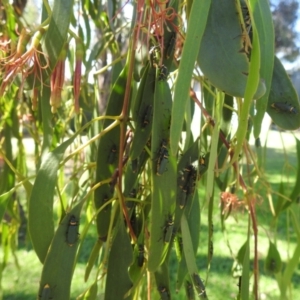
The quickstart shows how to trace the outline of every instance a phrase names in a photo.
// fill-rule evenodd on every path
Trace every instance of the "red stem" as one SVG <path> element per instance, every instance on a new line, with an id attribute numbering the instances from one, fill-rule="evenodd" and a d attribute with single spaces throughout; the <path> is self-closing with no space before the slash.
<path id="1" fill-rule="evenodd" d="M 214 127 L 215 125 L 215 123 L 211 116 L 210 116 L 197 97 L 193 89 L 190 89 L 190 96 L 197 105 L 198 105 L 206 119 L 209 120 L 210 125 Z M 240 175 L 238 166 L 237 162 L 233 162 L 233 167 L 235 171 L 238 176 L 239 182 L 245 193 L 247 190 L 246 184 L 245 183 L 241 175 Z M 223 143 L 226 147 L 229 151 L 230 149 L 230 145 L 221 129 L 219 132 L 219 136 Z M 233 157 L 234 153 L 235 152 L 231 151 L 229 153 L 231 158 Z"/>
<path id="2" fill-rule="evenodd" d="M 254 198 L 250 200 L 248 204 L 249 205 L 249 209 L 252 225 L 254 236 L 254 295 L 256 300 L 258 300 L 258 277 L 259 275 L 258 256 L 257 248 L 258 244 L 258 231 L 254 204 L 255 204 Z M 190 96 L 199 107 L 204 115 L 211 125 L 211 126 L 215 126 L 215 122 L 202 105 L 202 104 L 197 97 L 194 91 L 190 88 Z M 238 164 L 236 161 L 232 165 L 238 177 L 239 183 L 245 194 L 248 191 L 247 187 L 239 171 Z M 220 129 L 219 136 L 223 143 L 229 151 L 230 157 L 232 158 L 234 154 L 234 151 L 230 151 L 230 146 L 228 142 L 225 137 L 224 133 Z"/>
<path id="3" fill-rule="evenodd" d="M 128 118 L 129 105 L 131 86 L 131 82 L 133 73 L 134 65 L 135 53 L 136 53 L 138 37 L 140 33 L 140 24 L 142 24 L 142 20 L 144 7 L 144 0 L 139 0 L 137 4 L 137 11 L 138 11 L 136 20 L 136 24 L 133 33 L 133 37 L 131 49 L 129 56 L 128 70 L 126 86 L 124 97 L 124 101 L 120 118 L 122 121 L 120 125 L 120 138 L 119 161 L 118 166 L 119 174 L 118 187 L 120 191 L 120 197 L 122 209 L 130 234 L 135 243 L 137 239 L 130 223 L 127 210 L 122 192 L 122 187 L 123 165 L 123 156 L 125 141 L 126 126 Z"/>

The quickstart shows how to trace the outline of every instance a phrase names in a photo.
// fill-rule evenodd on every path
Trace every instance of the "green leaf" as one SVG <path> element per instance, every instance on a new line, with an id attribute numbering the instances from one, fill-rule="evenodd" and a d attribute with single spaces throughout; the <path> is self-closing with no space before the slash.
<path id="1" fill-rule="evenodd" d="M 133 113 L 135 124 L 135 132 L 131 147 L 130 156 L 133 160 L 138 158 L 143 150 L 150 137 L 152 125 L 153 113 L 154 99 L 155 85 L 155 81 L 156 69 L 150 66 L 146 68 L 139 86 L 133 109 Z"/>
<path id="2" fill-rule="evenodd" d="M 185 214 L 183 214 L 181 220 L 181 225 L 183 244 L 183 248 L 186 262 L 188 270 L 192 279 L 195 287 L 201 299 L 208 299 L 207 294 L 206 296 L 205 288 L 198 274 L 198 272 L 195 257 L 195 253 L 193 248 L 193 244 L 187 220 Z"/>
<path id="3" fill-rule="evenodd" d="M 96 167 L 96 181 L 97 183 L 111 178 L 117 167 L 118 163 L 120 143 L 120 127 L 118 123 L 116 126 L 109 130 L 105 135 L 101 136 L 98 147 Z M 106 113 L 107 116 L 115 116 L 117 122 L 117 117 L 121 114 L 125 93 L 127 78 L 127 64 L 122 71 L 114 84 L 107 104 Z M 106 240 L 110 222 L 111 208 L 111 204 L 109 204 L 97 214 L 97 224 L 98 236 L 104 241 Z M 94 202 L 97 210 L 113 197 L 114 185 L 111 186 L 107 183 L 102 185 L 94 191 Z M 106 128 L 115 121 L 111 119 L 108 119 L 103 122 L 103 127 Z"/>
<path id="4" fill-rule="evenodd" d="M 170 292 L 170 279 L 169 266 L 168 268 L 169 263 L 166 259 L 163 264 L 154 272 L 154 275 L 156 283 L 157 289 L 159 293 L 162 300 L 169 300 L 171 299 Z"/>
<path id="5" fill-rule="evenodd" d="M 136 125 L 135 127 L 138 127 L 138 124 L 141 125 L 140 121 L 142 116 L 139 115 L 140 107 L 142 103 L 143 101 L 144 103 L 144 90 L 145 92 L 145 96 L 150 92 L 151 92 L 151 87 L 153 87 L 153 82 L 155 79 L 155 72 L 152 73 L 153 75 L 152 79 L 148 77 L 149 71 L 151 70 L 150 63 L 148 60 L 145 67 L 141 70 L 142 76 L 141 74 L 141 79 L 138 86 L 137 92 L 131 104 L 131 111 L 133 119 L 134 120 Z M 153 105 L 153 98 L 150 102 L 145 104 L 149 105 Z M 152 81 L 152 85 L 150 85 L 150 81 Z M 145 86 L 146 88 L 146 92 L 145 90 Z M 154 94 L 154 89 L 153 92 Z"/>
<path id="6" fill-rule="evenodd" d="M 210 5 L 210 0 L 204 1 L 193 1 L 184 45 L 181 59 L 178 71 L 178 77 L 175 84 L 174 99 L 174 103 L 172 111 L 171 130 L 170 139 L 171 151 L 174 155 L 177 151 L 184 119 L 184 113 L 186 106 L 186 102 L 189 98 L 189 92 L 194 65 L 200 45 L 205 26 Z"/>
<path id="7" fill-rule="evenodd" d="M 57 179 L 57 174 L 59 165 L 67 148 L 75 139 L 76 135 L 64 142 L 53 151 L 43 157 L 41 166 L 37 174 L 29 201 L 28 214 L 28 223 L 29 231 L 33 247 L 42 264 L 44 262 L 47 252 L 54 234 L 53 198 Z"/>
<path id="8" fill-rule="evenodd" d="M 1 134 L 2 134 L 4 139 L 3 140 L 4 142 L 2 146 L 1 144 L 1 156 L 5 156 L 7 160 L 11 163 L 11 166 L 15 168 L 15 164 L 13 162 L 14 159 L 13 154 L 13 148 L 12 139 L 13 137 L 11 128 L 9 124 L 12 120 L 7 120 L 7 123 L 3 126 L 5 127 L 1 130 Z M 7 162 L 3 165 L 3 169 L 0 174 L 0 192 L 2 193 L 6 192 L 12 188 L 14 188 L 13 187 L 15 183 L 15 175 L 12 169 Z"/>
<path id="9" fill-rule="evenodd" d="M 278 217 L 281 212 L 287 207 L 291 204 L 291 201 L 285 201 L 287 200 L 280 195 L 284 195 L 285 190 L 285 186 L 283 182 L 284 181 L 281 181 L 278 189 L 278 193 L 275 210 L 275 215 Z"/>
<path id="10" fill-rule="evenodd" d="M 255 103 L 256 111 L 253 122 L 254 128 L 254 137 L 258 139 L 261 129 L 261 123 L 267 108 L 268 99 L 271 86 L 273 71 L 274 59 L 273 61 L 274 51 L 274 31 L 272 18 L 272 14 L 270 9 L 269 0 L 259 0 L 261 1 L 256 1 L 252 11 L 254 19 L 255 26 L 257 30 L 260 46 L 260 77 L 263 78 L 266 86 L 266 93 Z"/>
<path id="11" fill-rule="evenodd" d="M 87 262 L 84 279 L 87 281 L 89 277 L 91 271 L 95 264 L 96 260 L 99 255 L 99 252 L 103 244 L 103 243 L 101 240 L 97 239 L 93 248 L 90 253 L 90 255 Z"/>
<path id="12" fill-rule="evenodd" d="M 291 282 L 291 279 L 295 271 L 298 267 L 299 266 L 300 250 L 300 245 L 298 242 L 292 256 L 288 261 L 285 266 L 285 268 L 282 274 L 277 272 L 276 276 L 280 289 L 282 299 L 286 299 L 287 297 L 286 293 L 289 286 Z M 299 242 L 300 236 L 300 226 L 298 218 L 299 217 L 295 214 L 296 208 L 292 207 L 289 209 L 290 215 L 291 213 L 293 227 L 297 235 L 297 238 Z"/>
<path id="13" fill-rule="evenodd" d="M 250 299 L 249 298 L 249 294 L 250 274 L 249 263 L 250 265 L 250 253 L 249 244 L 249 240 L 248 238 L 246 242 L 240 250 L 238 256 L 240 261 L 242 261 L 242 267 L 243 265 L 242 271 L 241 288 L 240 293 L 241 291 L 241 299 L 246 300 Z"/>
<path id="14" fill-rule="evenodd" d="M 79 299 L 88 300 L 95 300 L 97 299 L 97 295 L 98 287 L 97 281 L 95 281 L 87 290 L 84 294 L 82 298 Z"/>
<path id="15" fill-rule="evenodd" d="M 49 60 L 51 70 L 54 69 L 58 58 L 67 40 L 68 32 L 72 14 L 73 12 L 73 0 L 55 0 L 53 5 L 53 9 L 52 13 L 50 17 L 50 22 L 49 27 L 46 34 L 44 42 L 43 47 L 44 52 L 46 53 Z"/>
<path id="16" fill-rule="evenodd" d="M 298 165 L 297 172 L 296 181 L 294 187 L 294 188 L 290 196 L 290 200 L 291 198 L 292 202 L 296 202 L 298 197 L 300 193 L 300 140 L 296 138 L 295 137 L 296 142 L 297 156 L 298 162 L 297 167 Z M 287 202 L 286 204 L 288 204 Z M 285 206 L 286 208 L 286 205 Z"/>
<path id="17" fill-rule="evenodd" d="M 212 132 L 211 141 L 211 146 L 208 167 L 207 172 L 206 193 L 206 198 L 208 204 L 212 199 L 214 185 L 215 171 L 215 163 L 217 158 L 218 152 L 217 154 L 217 149 L 219 141 L 219 130 L 221 119 L 222 110 L 224 98 L 224 94 L 222 92 L 218 92 L 217 94 L 217 98 L 215 102 L 214 112 L 215 124 L 215 125 Z"/>
<path id="18" fill-rule="evenodd" d="M 188 224 L 190 231 L 190 235 L 194 252 L 196 254 L 199 244 L 200 221 L 200 212 L 199 214 L 200 209 L 199 196 L 198 192 L 196 190 L 194 197 L 188 202 L 184 211 Z M 181 259 L 178 266 L 176 286 L 176 289 L 180 289 L 188 272 L 186 261 L 184 255 L 181 255 Z M 184 252 L 183 248 L 182 250 L 182 245 L 179 245 L 180 250 Z M 179 223 L 181 220 L 181 215 L 180 214 L 180 218 Z"/>
<path id="19" fill-rule="evenodd" d="M 133 250 L 131 244 L 130 239 L 124 224 L 123 216 L 121 216 L 118 223 L 116 227 L 117 232 L 112 244 L 110 251 L 107 269 L 107 276 L 105 290 L 105 300 L 119 299 L 128 299 L 132 297 L 129 297 L 123 298 L 127 291 L 131 288 L 132 284 L 128 274 L 128 268 L 131 264 L 133 260 Z"/>
<path id="20" fill-rule="evenodd" d="M 238 129 L 236 135 L 236 140 L 237 140 L 234 154 L 231 160 L 232 163 L 237 160 L 242 149 L 247 132 L 248 126 L 248 122 L 249 114 L 253 99 L 259 98 L 263 95 L 265 91 L 265 86 L 263 93 L 259 96 L 257 96 L 257 88 L 260 89 L 259 85 L 260 57 L 260 46 L 256 27 L 252 23 L 253 31 L 253 44 L 252 42 L 253 47 L 251 51 L 251 59 L 249 69 L 249 75 L 248 77 L 245 91 L 244 100 L 239 118 L 239 124 Z M 250 1 L 251 6 L 254 4 Z"/>
<path id="21" fill-rule="evenodd" d="M 1 195 L 0 196 L 0 220 L 2 220 L 7 207 L 8 203 L 11 198 L 11 197 L 15 191 L 15 188 L 12 188 L 12 189 L 5 193 Z"/>
<path id="22" fill-rule="evenodd" d="M 237 97 L 244 97 L 245 92 L 248 79 L 249 67 L 249 60 L 244 50 L 244 36 L 242 31 L 238 13 L 236 7 L 235 1 L 227 0 L 212 0 L 206 26 L 201 43 L 198 58 L 198 62 L 201 69 L 205 76 L 214 86 L 228 94 Z M 259 98 L 265 93 L 265 84 L 261 81 L 258 87 L 256 85 L 254 98 Z"/>
<path id="23" fill-rule="evenodd" d="M 300 106 L 297 94 L 293 85 L 280 60 L 275 56 L 274 65 L 272 83 L 268 101 L 267 113 L 268 113 L 276 125 L 286 130 L 294 130 L 300 127 L 300 117 L 299 119 Z M 287 106 L 287 110 L 277 110 L 274 106 L 279 103 Z M 295 113 L 288 111 L 294 107 Z"/>
<path id="24" fill-rule="evenodd" d="M 233 114 L 233 97 L 229 95 L 225 94 L 224 100 L 224 104 L 232 108 L 232 109 L 231 109 L 227 107 L 223 106 L 222 112 L 222 116 L 221 123 L 220 127 L 225 136 L 230 132 L 232 126 L 231 123 L 232 114 Z"/>
<path id="25" fill-rule="evenodd" d="M 275 244 L 270 241 L 269 242 L 269 248 L 268 253 L 265 260 L 265 266 L 264 264 L 265 270 L 265 271 L 272 274 L 280 272 L 282 268 L 282 263 L 279 251 L 278 251 L 276 246 L 275 245 Z"/>
<path id="26" fill-rule="evenodd" d="M 63 300 L 70 299 L 70 289 L 77 249 L 79 242 L 77 241 L 74 245 L 70 246 L 66 241 L 70 224 L 70 220 L 73 215 L 79 221 L 80 212 L 85 201 L 83 199 L 66 214 L 56 231 L 45 260 L 40 282 L 39 294 L 40 296 L 45 285 L 49 285 L 51 292 L 51 298 L 58 300 Z"/>
<path id="27" fill-rule="evenodd" d="M 296 142 L 297 156 L 298 163 L 297 164 L 298 169 L 297 167 L 296 181 L 293 189 L 290 196 L 288 197 L 292 200 L 290 201 L 289 201 L 279 196 L 278 195 L 278 199 L 276 207 L 276 215 L 279 215 L 279 213 L 287 208 L 293 203 L 297 202 L 298 197 L 300 193 L 300 140 L 295 137 Z M 283 194 L 284 192 L 283 188 L 284 188 L 283 184 L 281 183 L 279 192 Z"/>
<path id="28" fill-rule="evenodd" d="M 248 245 L 248 239 L 241 247 L 238 252 L 237 256 L 237 260 L 240 265 L 243 265 L 244 257 L 245 257 Z"/>
<path id="29" fill-rule="evenodd" d="M 50 88 L 50 87 L 45 86 L 41 91 L 40 98 L 39 96 L 39 101 L 41 109 L 42 121 L 43 136 L 42 153 L 50 151 L 53 137 L 53 127 L 54 127 L 52 122 L 53 114 L 51 113 L 50 98 L 51 93 Z"/>
<path id="30" fill-rule="evenodd" d="M 151 147 L 152 161 L 152 209 L 150 225 L 150 242 L 148 264 L 148 271 L 153 272 L 163 263 L 169 244 L 164 240 L 168 227 L 168 219 L 174 216 L 177 185 L 177 170 L 176 157 L 169 153 L 168 136 L 169 132 L 168 129 L 172 104 L 172 100 L 170 88 L 167 82 L 163 80 L 157 80 L 155 85 L 153 122 L 152 131 Z M 168 229 L 172 230 L 173 227 Z"/>

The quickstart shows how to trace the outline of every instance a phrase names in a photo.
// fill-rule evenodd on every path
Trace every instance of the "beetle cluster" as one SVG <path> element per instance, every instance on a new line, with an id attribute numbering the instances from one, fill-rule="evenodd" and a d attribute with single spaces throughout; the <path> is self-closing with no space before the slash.
<path id="1" fill-rule="evenodd" d="M 183 170 L 179 185 L 183 193 L 182 197 L 180 197 L 180 200 L 179 205 L 182 210 L 185 206 L 187 202 L 189 196 L 193 194 L 195 187 L 197 176 L 197 169 L 191 164 L 190 164 Z"/>
<path id="2" fill-rule="evenodd" d="M 294 114 L 298 114 L 297 110 L 291 105 L 286 102 L 285 103 L 281 102 L 275 102 L 271 104 L 271 107 L 277 111 L 277 112 L 281 113 Z"/>
<path id="3" fill-rule="evenodd" d="M 250 51 L 252 47 L 252 24 L 250 15 L 249 10 L 246 4 L 247 3 L 245 3 L 241 5 L 241 11 L 243 20 L 241 24 L 242 34 L 243 48 L 239 51 L 246 53 L 249 58 L 250 56 Z"/>
<path id="4" fill-rule="evenodd" d="M 147 105 L 142 115 L 141 122 L 141 128 L 146 128 L 151 121 L 152 117 L 152 105 Z"/>
<path id="5" fill-rule="evenodd" d="M 107 163 L 109 164 L 113 164 L 115 161 L 117 157 L 117 149 L 116 145 L 112 145 L 110 149 L 110 151 L 107 159 Z"/>
<path id="6" fill-rule="evenodd" d="M 209 242 L 209 252 L 210 258 L 212 258 L 214 250 L 213 242 L 211 239 Z"/>
<path id="7" fill-rule="evenodd" d="M 188 300 L 196 299 L 195 298 L 194 291 L 192 283 L 188 281 L 186 281 L 185 286 L 186 292 L 186 296 L 187 294 Z"/>
<path id="8" fill-rule="evenodd" d="M 141 233 L 143 227 L 140 213 L 138 210 L 138 206 L 134 201 L 133 204 L 131 208 L 130 209 L 130 223 L 133 231 L 135 235 L 135 236 L 139 236 Z M 125 219 L 124 222 L 126 222 Z"/>
<path id="9" fill-rule="evenodd" d="M 171 35 L 170 39 L 169 40 L 167 45 L 165 54 L 167 59 L 171 58 L 174 53 L 176 41 L 176 32 L 172 32 Z"/>
<path id="10" fill-rule="evenodd" d="M 205 287 L 201 279 L 197 273 L 194 273 L 192 277 L 194 285 L 196 289 L 199 294 L 197 295 L 204 297 L 204 298 L 208 297 L 206 295 Z"/>
<path id="11" fill-rule="evenodd" d="M 138 256 L 137 263 L 139 267 L 142 267 L 144 263 L 144 246 L 143 244 L 139 244 L 138 247 Z"/>
<path id="12" fill-rule="evenodd" d="M 129 194 L 129 197 L 132 198 L 136 198 L 137 194 L 137 191 L 134 187 Z M 133 201 L 126 201 L 126 205 L 128 209 L 134 208 L 135 204 L 135 202 Z"/>
<path id="13" fill-rule="evenodd" d="M 170 294 L 166 287 L 159 287 L 159 289 L 158 289 L 162 300 L 169 300 L 170 298 Z"/>
<path id="14" fill-rule="evenodd" d="M 156 174 L 159 176 L 163 174 L 164 171 L 165 173 L 166 167 L 166 166 L 168 162 L 169 155 L 167 147 L 167 141 L 164 139 L 163 139 L 160 146 L 158 153 L 157 164 Z"/>
<path id="15" fill-rule="evenodd" d="M 40 296 L 39 294 L 39 299 L 44 300 L 48 300 L 52 299 L 51 294 L 51 290 L 49 284 L 45 284 L 42 290 Z"/>
<path id="16" fill-rule="evenodd" d="M 169 73 L 167 67 L 165 65 L 161 65 L 159 68 L 158 81 L 162 81 L 167 79 Z"/>
<path id="17" fill-rule="evenodd" d="M 174 221 L 172 215 L 169 215 L 166 221 L 164 228 L 164 241 L 165 243 L 169 243 L 170 242 L 173 235 L 174 223 Z"/>
<path id="18" fill-rule="evenodd" d="M 66 241 L 69 246 L 72 246 L 77 242 L 79 233 L 78 232 L 79 222 L 74 215 L 72 215 L 69 220 L 68 227 L 66 234 Z"/>
<path id="19" fill-rule="evenodd" d="M 201 155 L 199 159 L 199 175 L 201 176 L 205 171 L 207 167 L 206 155 L 205 157 L 205 155 Z"/>

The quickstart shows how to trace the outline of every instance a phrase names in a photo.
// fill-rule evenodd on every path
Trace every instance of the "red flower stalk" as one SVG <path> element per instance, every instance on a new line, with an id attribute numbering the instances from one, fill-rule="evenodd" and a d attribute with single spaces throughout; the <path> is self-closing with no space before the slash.
<path id="1" fill-rule="evenodd" d="M 18 73 L 22 73 L 23 77 L 23 82 L 28 75 L 32 72 L 40 72 L 40 70 L 49 67 L 47 62 L 45 66 L 41 66 L 38 55 L 38 54 L 42 53 L 38 49 L 40 45 L 40 42 L 45 31 L 44 29 L 41 29 L 34 34 L 33 36 L 27 32 L 24 28 L 20 35 L 16 51 L 13 55 L 0 59 L 1 68 L 5 70 L 3 70 L 3 78 L 0 88 L 0 96 L 2 96 L 7 86 L 11 83 Z M 27 51 L 26 48 L 28 43 L 32 36 L 31 44 Z"/>
<path id="2" fill-rule="evenodd" d="M 57 108 L 61 105 L 61 95 L 64 82 L 65 78 L 65 61 L 67 54 L 67 47 L 64 47 L 61 52 L 58 59 L 57 63 L 51 75 L 50 85 L 51 91 L 50 102 L 52 114 L 57 112 Z"/>
<path id="3" fill-rule="evenodd" d="M 74 104 L 75 112 L 78 114 L 80 110 L 79 103 L 80 90 L 81 78 L 81 71 L 82 61 L 84 53 L 84 51 L 82 43 L 80 39 L 76 39 L 76 51 L 75 55 L 76 59 L 75 67 L 73 84 L 74 86 Z"/>

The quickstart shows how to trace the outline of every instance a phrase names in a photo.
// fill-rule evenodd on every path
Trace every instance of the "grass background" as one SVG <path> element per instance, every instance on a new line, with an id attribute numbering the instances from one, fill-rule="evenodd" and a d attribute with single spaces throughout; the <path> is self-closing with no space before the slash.
<path id="1" fill-rule="evenodd" d="M 214 203 L 214 253 L 210 268 L 207 286 L 207 294 L 210 300 L 229 299 L 234 299 L 238 292 L 237 279 L 232 277 L 232 269 L 233 261 L 232 254 L 235 255 L 246 240 L 247 232 L 248 216 L 247 212 L 236 214 L 234 217 L 230 216 L 226 221 L 226 235 L 221 231 L 219 200 L 219 192 L 216 188 Z M 278 220 L 277 230 L 270 212 L 268 200 L 264 198 L 262 202 L 257 204 L 256 209 L 258 222 L 259 238 L 258 246 L 260 274 L 260 299 L 279 299 L 279 289 L 274 277 L 265 273 L 264 268 L 264 259 L 267 253 L 269 238 L 275 237 L 275 229 L 277 232 L 276 239 L 283 263 L 288 259 L 296 245 L 296 237 L 288 223 L 287 213 L 283 213 Z M 36 299 L 42 267 L 28 241 L 18 249 L 15 256 L 11 256 L 9 262 L 4 270 L 2 279 L 3 299 L 12 300 L 16 299 L 21 300 Z M 267 146 L 264 154 L 265 160 L 264 173 L 274 191 L 278 190 L 281 181 L 289 184 L 291 189 L 294 183 L 297 166 L 297 161 L 294 136 L 289 133 L 281 133 L 277 131 L 270 131 L 263 141 Z M 76 299 L 92 282 L 93 274 L 91 274 L 90 279 L 86 284 L 83 280 L 86 262 L 97 236 L 95 227 L 91 229 L 84 241 L 82 251 L 79 256 L 72 282 L 72 299 Z M 200 241 L 197 256 L 197 263 L 201 277 L 206 279 L 207 271 L 207 208 L 202 204 L 201 219 Z M 292 279 L 290 299 L 300 299 L 300 273 L 297 269 Z M 171 284 L 171 289 L 175 287 L 177 268 L 175 252 L 170 262 Z M 204 199 L 205 192 L 200 183 L 199 187 L 200 199 Z M 185 299 L 183 288 L 174 299 Z M 261 185 L 261 196 L 265 195 L 265 187 Z M 231 255 L 228 243 L 232 251 Z M 256 183 L 260 187 L 260 182 Z"/>

